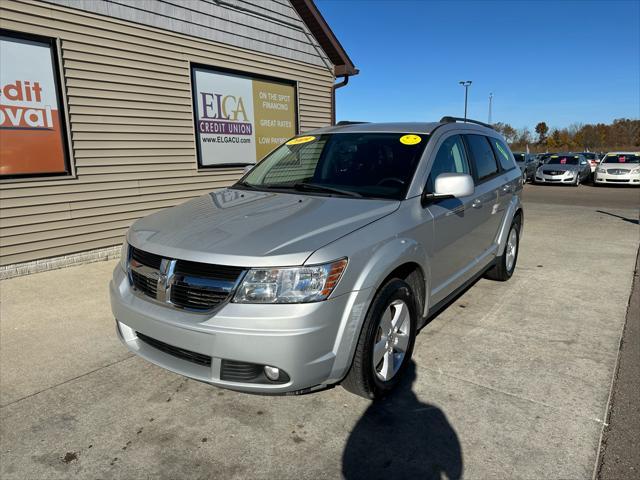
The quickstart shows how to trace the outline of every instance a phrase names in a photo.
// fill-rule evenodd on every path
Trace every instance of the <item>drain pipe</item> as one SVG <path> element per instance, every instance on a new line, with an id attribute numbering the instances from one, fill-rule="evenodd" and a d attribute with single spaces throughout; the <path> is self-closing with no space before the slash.
<path id="1" fill-rule="evenodd" d="M 331 124 L 334 125 L 336 124 L 336 90 L 343 87 L 347 85 L 349 80 L 349 75 L 343 75 L 343 80 L 338 83 L 335 83 L 332 88 L 331 107 Z"/>

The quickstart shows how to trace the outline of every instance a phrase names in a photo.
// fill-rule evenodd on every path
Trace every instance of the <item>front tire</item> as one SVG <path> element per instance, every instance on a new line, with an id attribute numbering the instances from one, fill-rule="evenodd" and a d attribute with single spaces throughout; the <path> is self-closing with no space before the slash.
<path id="1" fill-rule="evenodd" d="M 351 368 L 341 384 L 345 389 L 357 395 L 374 400 L 382 397 L 392 390 L 399 381 L 410 361 L 415 341 L 417 322 L 417 304 L 415 296 L 409 285 L 401 279 L 392 279 L 383 286 L 373 299 L 361 331 Z"/>
<path id="2" fill-rule="evenodd" d="M 485 274 L 487 278 L 498 281 L 506 281 L 510 279 L 515 269 L 519 252 L 519 242 L 522 223 L 522 217 L 518 214 L 514 219 L 512 223 L 508 235 L 504 253 L 496 258 L 496 265 Z"/>

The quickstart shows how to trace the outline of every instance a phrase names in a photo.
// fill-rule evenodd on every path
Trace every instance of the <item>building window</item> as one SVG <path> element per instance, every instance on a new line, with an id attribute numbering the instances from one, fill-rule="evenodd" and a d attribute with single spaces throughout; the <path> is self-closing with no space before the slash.
<path id="1" fill-rule="evenodd" d="M 199 168 L 249 165 L 254 164 L 297 133 L 297 115 L 296 84 L 291 82 L 232 72 L 194 65 L 192 71 L 193 106 L 197 144 L 198 164 Z"/>
<path id="2" fill-rule="evenodd" d="M 70 170 L 65 118 L 59 78 L 56 43 L 53 39 L 31 36 L 0 30 L 0 178 L 15 178 L 35 176 L 68 175 Z"/>

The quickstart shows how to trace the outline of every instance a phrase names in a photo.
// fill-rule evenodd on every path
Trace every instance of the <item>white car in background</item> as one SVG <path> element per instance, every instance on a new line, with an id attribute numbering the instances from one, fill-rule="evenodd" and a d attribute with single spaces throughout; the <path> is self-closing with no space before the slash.
<path id="1" fill-rule="evenodd" d="M 611 152 L 604 157 L 596 169 L 594 185 L 613 184 L 640 186 L 640 152 Z"/>

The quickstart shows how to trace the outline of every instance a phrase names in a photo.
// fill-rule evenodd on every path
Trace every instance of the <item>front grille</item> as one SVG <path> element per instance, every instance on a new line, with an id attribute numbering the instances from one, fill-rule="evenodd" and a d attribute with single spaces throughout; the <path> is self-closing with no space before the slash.
<path id="1" fill-rule="evenodd" d="M 205 278 L 235 282 L 244 269 L 237 267 L 224 266 L 181 260 L 176 263 L 175 273 Z"/>
<path id="2" fill-rule="evenodd" d="M 617 175 L 621 175 L 628 174 L 629 172 L 629 170 L 623 169 L 608 169 L 607 172 L 608 174 Z"/>
<path id="3" fill-rule="evenodd" d="M 211 366 L 211 357 L 188 350 L 177 347 L 149 337 L 139 332 L 136 332 L 138 339 L 147 344 L 157 349 L 173 356 L 190 362 L 196 364 L 209 367 Z"/>
<path id="4" fill-rule="evenodd" d="M 608 179 L 605 181 L 609 182 L 624 183 L 628 183 L 631 181 L 627 179 Z"/>
<path id="5" fill-rule="evenodd" d="M 170 299 L 172 303 L 183 308 L 208 310 L 213 308 L 222 302 L 226 300 L 229 294 L 225 292 L 219 292 L 204 288 L 191 285 L 182 281 L 178 281 L 172 285 Z"/>
<path id="6" fill-rule="evenodd" d="M 131 277 L 133 285 L 136 289 L 148 296 L 154 298 L 157 296 L 157 279 L 143 275 L 134 270 L 131 270 Z"/>
<path id="7" fill-rule="evenodd" d="M 142 264 L 154 268 L 159 269 L 161 265 L 162 257 L 158 255 L 140 250 L 132 247 L 131 250 L 131 259 L 136 261 Z"/>
<path id="8" fill-rule="evenodd" d="M 195 310 L 210 310 L 225 301 L 232 294 L 238 280 L 243 272 L 243 268 L 208 264 L 183 260 L 175 260 L 167 258 L 132 247 L 130 264 L 131 280 L 134 288 L 139 292 L 151 298 L 172 304 L 177 307 Z M 162 291 L 158 292 L 158 283 L 161 273 L 168 276 L 165 283 L 164 277 L 160 287 Z M 170 293 L 165 297 L 165 288 L 170 288 Z M 160 271 L 161 267 L 166 270 Z"/>
<path id="9" fill-rule="evenodd" d="M 559 175 L 564 175 L 565 172 L 563 171 L 544 171 L 543 173 L 546 175 L 550 175 L 554 176 Z"/>

